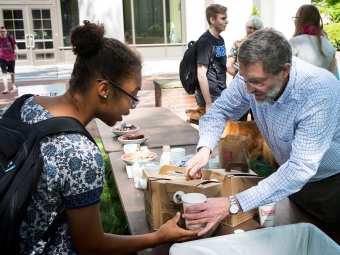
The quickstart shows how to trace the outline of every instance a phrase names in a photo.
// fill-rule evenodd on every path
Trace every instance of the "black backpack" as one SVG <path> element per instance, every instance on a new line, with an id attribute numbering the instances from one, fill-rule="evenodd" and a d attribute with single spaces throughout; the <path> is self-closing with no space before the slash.
<path id="1" fill-rule="evenodd" d="M 15 49 L 13 40 L 12 39 L 10 35 L 8 35 L 8 39 L 12 46 L 13 50 Z"/>
<path id="2" fill-rule="evenodd" d="M 38 181 L 43 168 L 43 161 L 40 155 L 40 139 L 46 136 L 62 132 L 80 133 L 86 136 L 95 144 L 94 139 L 77 119 L 69 117 L 56 117 L 45 120 L 32 125 L 25 123 L 21 120 L 20 113 L 21 106 L 27 99 L 34 95 L 23 95 L 13 103 L 0 120 L 0 222 L 0 246 L 1 254 L 18 254 L 18 246 L 19 230 L 32 196 L 37 187 Z M 56 217 L 53 222 L 44 233 L 42 239 L 47 243 L 67 216 L 64 208 Z"/>
<path id="3" fill-rule="evenodd" d="M 191 41 L 188 43 L 188 47 L 184 54 L 183 58 L 180 62 L 179 69 L 179 74 L 182 85 L 185 90 L 188 94 L 194 94 L 196 89 L 199 88 L 199 84 L 197 76 L 197 42 L 199 41 Z M 210 60 L 208 67 L 208 69 L 210 68 L 213 62 L 216 52 L 215 46 L 213 46 L 212 49 Z M 199 40 L 202 38 L 200 36 Z"/>

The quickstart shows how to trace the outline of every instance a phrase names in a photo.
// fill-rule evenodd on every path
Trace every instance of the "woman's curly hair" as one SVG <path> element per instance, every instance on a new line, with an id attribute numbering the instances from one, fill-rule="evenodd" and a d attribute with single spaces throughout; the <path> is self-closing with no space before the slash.
<path id="1" fill-rule="evenodd" d="M 77 55 L 70 81 L 70 92 L 84 93 L 89 90 L 92 79 L 106 79 L 111 80 L 118 84 L 130 79 L 140 72 L 142 65 L 141 55 L 132 50 L 117 39 L 104 37 L 105 33 L 105 28 L 103 24 L 95 23 L 85 20 L 83 26 L 77 26 L 71 30 L 71 41 L 73 54 Z"/>

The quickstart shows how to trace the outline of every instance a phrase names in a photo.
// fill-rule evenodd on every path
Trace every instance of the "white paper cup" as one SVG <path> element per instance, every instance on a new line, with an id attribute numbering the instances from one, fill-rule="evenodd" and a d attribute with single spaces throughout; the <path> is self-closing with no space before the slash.
<path id="1" fill-rule="evenodd" d="M 184 195 L 181 198 L 183 204 L 184 212 L 186 207 L 191 206 L 197 204 L 205 203 L 206 199 L 206 196 L 202 194 L 198 193 L 188 193 Z M 202 224 L 200 224 L 188 225 L 186 221 L 186 228 L 191 230 L 200 228 L 204 225 Z M 191 213 L 195 213 L 198 211 L 195 211 Z"/>
<path id="2" fill-rule="evenodd" d="M 152 162 L 154 163 L 146 164 L 145 167 L 146 168 L 153 171 L 159 171 L 161 167 L 159 163 L 157 162 Z"/>
<path id="3" fill-rule="evenodd" d="M 263 205 L 258 207 L 259 213 L 260 223 L 261 227 L 273 227 L 275 222 L 274 220 L 275 216 L 276 203 L 271 203 L 269 204 Z"/>
<path id="4" fill-rule="evenodd" d="M 146 189 L 147 185 L 147 180 L 145 179 L 140 178 L 142 177 L 134 177 L 134 184 L 135 188 L 142 189 Z"/>
<path id="5" fill-rule="evenodd" d="M 175 166 L 179 166 L 183 158 L 184 160 L 185 156 L 185 148 L 174 148 L 170 149 L 170 161 L 171 165 Z"/>

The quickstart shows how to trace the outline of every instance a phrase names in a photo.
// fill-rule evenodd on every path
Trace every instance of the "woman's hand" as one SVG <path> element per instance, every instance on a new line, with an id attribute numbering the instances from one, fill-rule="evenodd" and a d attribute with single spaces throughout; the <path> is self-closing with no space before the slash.
<path id="1" fill-rule="evenodd" d="M 192 157 L 185 165 L 186 170 L 185 175 L 185 176 L 189 176 L 188 175 L 192 178 L 201 178 L 201 169 L 208 163 L 210 152 L 211 152 L 209 148 L 207 147 L 202 147 L 195 156 Z"/>
<path id="2" fill-rule="evenodd" d="M 178 227 L 177 222 L 178 222 L 180 218 L 180 214 L 178 211 L 177 213 L 174 217 L 159 228 L 155 233 L 160 241 L 160 243 L 169 242 L 180 242 L 194 239 L 198 238 L 197 234 L 202 230 L 202 228 L 195 230 L 188 230 Z"/>

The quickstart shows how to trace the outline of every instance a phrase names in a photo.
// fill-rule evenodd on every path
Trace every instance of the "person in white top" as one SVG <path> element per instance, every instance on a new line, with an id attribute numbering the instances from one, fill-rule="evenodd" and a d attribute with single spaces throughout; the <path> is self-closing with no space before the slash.
<path id="1" fill-rule="evenodd" d="M 329 42 L 323 29 L 323 24 L 322 19 L 318 10 L 315 6 L 310 4 L 306 4 L 299 7 L 296 13 L 296 16 L 292 18 L 295 24 L 295 30 L 293 36 L 289 41 L 291 45 L 293 55 L 298 57 L 303 60 L 307 62 L 322 68 L 326 69 L 335 74 L 335 50 L 332 44 Z"/>

